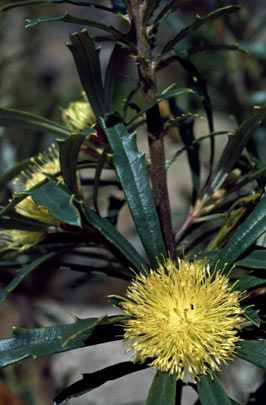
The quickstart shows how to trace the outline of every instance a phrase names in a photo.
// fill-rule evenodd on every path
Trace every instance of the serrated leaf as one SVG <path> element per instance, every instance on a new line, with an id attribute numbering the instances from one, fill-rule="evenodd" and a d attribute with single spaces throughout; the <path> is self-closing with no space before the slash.
<path id="1" fill-rule="evenodd" d="M 38 268 L 41 264 L 58 254 L 58 252 L 51 252 L 35 260 L 30 264 L 25 266 L 20 270 L 18 275 L 0 292 L 0 304 L 1 304 L 5 301 L 7 297 L 20 283 L 24 278 L 34 270 Z M 1 361 L 1 355 L 0 357 L 0 365 L 2 364 L 3 358 Z M 1 340 L 0 342 L 0 352 L 1 350 Z"/>
<path id="2" fill-rule="evenodd" d="M 154 378 L 146 400 L 146 405 L 176 405 L 176 375 L 170 375 L 165 372 L 157 371 L 157 372 Z"/>
<path id="3" fill-rule="evenodd" d="M 137 119 L 138 117 L 143 115 L 154 106 L 161 101 L 164 100 L 178 96 L 178 95 L 190 93 L 194 94 L 194 90 L 187 88 L 181 88 L 179 89 L 165 90 L 153 98 L 151 102 L 149 103 L 130 119 L 131 120 L 127 122 L 127 126 L 128 125 Z"/>
<path id="4" fill-rule="evenodd" d="M 112 158 L 119 178 L 123 188 L 136 228 L 146 252 L 152 265 L 155 269 L 158 265 L 157 260 L 161 260 L 163 256 L 167 256 L 158 218 L 151 191 L 144 158 L 144 154 L 138 152 L 136 144 L 136 135 L 128 133 L 125 127 L 122 123 L 117 121 L 116 117 L 112 115 L 106 117 L 106 119 L 101 121 L 113 152 Z"/>
<path id="5" fill-rule="evenodd" d="M 84 135 L 75 134 L 70 137 L 66 140 L 57 140 L 59 146 L 60 152 L 59 157 L 61 170 L 63 178 L 65 183 L 73 193 L 77 196 L 79 195 L 78 187 L 77 182 L 77 169 L 76 171 L 77 164 L 77 160 L 80 148 L 81 145 L 84 139 Z M 91 130 L 92 134 L 95 134 L 95 131 Z"/>
<path id="6" fill-rule="evenodd" d="M 255 250 L 250 253 L 247 255 L 242 259 L 235 262 L 236 265 L 241 267 L 245 267 L 253 269 L 265 269 L 266 271 L 266 249 L 258 249 L 260 250 Z"/>
<path id="7" fill-rule="evenodd" d="M 136 372 L 147 368 L 147 365 L 143 364 L 135 364 L 129 361 L 127 362 L 119 363 L 89 374 L 83 374 L 83 379 L 78 381 L 70 386 L 64 389 L 53 401 L 53 405 L 62 405 L 69 401 L 71 398 L 75 398 L 80 396 L 102 385 L 108 381 L 112 381 L 134 372 Z"/>
<path id="8" fill-rule="evenodd" d="M 122 319 L 121 316 L 109 317 L 104 316 L 100 318 L 93 318 L 81 319 L 74 317 L 75 322 L 71 324 L 63 324 L 35 329 L 31 329 L 13 328 L 13 334 L 12 338 L 0 340 L 0 349 L 1 353 L 0 364 L 1 368 L 19 361 L 25 358 L 30 357 L 36 358 L 88 346 L 92 344 L 102 343 L 118 339 L 116 335 L 118 332 L 117 327 L 113 324 Z M 101 331 L 101 326 L 104 329 Z"/>
<path id="9" fill-rule="evenodd" d="M 36 204 L 46 208 L 50 214 L 61 222 L 71 225 L 77 226 L 81 226 L 81 221 L 78 209 L 74 206 L 73 202 L 74 196 L 70 194 L 66 187 L 62 185 L 58 182 L 54 180 L 48 180 L 50 181 L 38 188 L 27 191 L 27 194 L 32 195 L 33 200 Z"/>
<path id="10" fill-rule="evenodd" d="M 197 389 L 201 405 L 232 405 L 230 400 L 216 376 L 215 374 L 212 374 L 213 380 L 210 375 L 200 377 L 200 381 L 197 384 Z"/>
<path id="11" fill-rule="evenodd" d="M 67 45 L 73 55 L 80 78 L 83 87 L 97 119 L 104 116 L 104 115 L 108 110 L 102 81 L 99 57 L 99 53 L 100 49 L 95 47 L 94 41 L 90 38 L 86 29 L 70 35 L 71 43 Z"/>
<path id="12" fill-rule="evenodd" d="M 258 366 L 266 369 L 266 347 L 265 343 L 251 340 L 242 340 L 244 341 L 240 341 L 236 350 L 236 355 L 241 358 L 245 360 Z"/>
<path id="13" fill-rule="evenodd" d="M 255 326 L 260 327 L 261 320 L 259 316 L 259 311 L 251 307 L 247 307 L 244 314 L 247 319 L 255 325 Z"/>
<path id="14" fill-rule="evenodd" d="M 98 216 L 94 211 L 90 209 L 85 206 L 82 206 L 83 211 L 90 225 L 98 230 L 104 237 L 108 241 L 117 249 L 121 252 L 124 257 L 142 273 L 146 269 L 148 268 L 144 260 L 131 244 L 127 240 L 109 221 L 105 219 Z"/>
<path id="15" fill-rule="evenodd" d="M 166 53 L 170 51 L 174 48 L 176 44 L 189 34 L 191 32 L 197 29 L 206 23 L 221 17 L 222 16 L 233 13 L 239 10 L 241 6 L 237 5 L 234 5 L 230 6 L 230 5 L 215 10 L 202 17 L 200 15 L 196 15 L 196 16 L 193 22 L 185 28 L 180 31 L 172 40 L 168 41 L 167 45 L 165 46 L 161 52 L 161 56 L 165 55 Z"/>
<path id="16" fill-rule="evenodd" d="M 65 138 L 71 135 L 71 131 L 70 131 L 57 123 L 47 119 L 34 114 L 23 111 L 18 110 L 9 108 L 0 108 L 0 126 L 7 127 L 15 127 L 39 131 L 47 131 L 52 133 L 56 135 L 56 136 L 60 135 L 61 137 Z"/>
<path id="17" fill-rule="evenodd" d="M 266 284 L 266 279 L 261 278 L 250 275 L 248 275 L 240 278 L 236 284 L 234 289 L 241 291 L 243 291 L 256 287 L 260 285 Z"/>
<path id="18" fill-rule="evenodd" d="M 237 229 L 236 231 L 225 247 L 222 249 L 217 259 L 222 267 L 223 263 L 224 264 L 230 265 L 256 241 L 266 230 L 266 218 L 265 214 L 266 204 L 266 196 L 263 196 L 249 216 L 245 220 Z"/>

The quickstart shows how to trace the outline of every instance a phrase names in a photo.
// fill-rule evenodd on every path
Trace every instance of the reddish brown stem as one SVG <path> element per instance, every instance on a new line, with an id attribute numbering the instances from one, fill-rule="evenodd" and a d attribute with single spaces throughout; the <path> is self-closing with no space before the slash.
<path id="1" fill-rule="evenodd" d="M 173 258 L 175 251 L 172 227 L 170 206 L 169 201 L 165 163 L 164 145 L 161 128 L 161 123 L 159 109 L 157 103 L 154 107 L 147 111 L 146 115 L 149 138 L 149 147 L 151 163 L 151 167 L 150 171 L 153 195 L 155 206 L 157 211 L 166 248 Z M 132 24 L 135 31 L 138 53 L 137 57 L 139 77 L 143 93 L 145 105 L 149 104 L 156 95 L 157 89 L 154 64 L 153 64 L 151 48 L 146 33 L 146 28 L 143 23 L 143 11 L 145 7 L 145 2 L 143 3 L 139 0 L 130 0 L 131 7 L 133 12 L 131 16 L 132 20 Z"/>

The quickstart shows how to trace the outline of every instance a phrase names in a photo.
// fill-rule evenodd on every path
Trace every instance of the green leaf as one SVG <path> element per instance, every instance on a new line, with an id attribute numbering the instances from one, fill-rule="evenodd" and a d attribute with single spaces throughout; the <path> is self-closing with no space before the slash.
<path id="1" fill-rule="evenodd" d="M 126 259 L 136 267 L 140 273 L 144 273 L 144 269 L 147 269 L 147 265 L 144 260 L 135 249 L 119 231 L 107 220 L 98 216 L 94 211 L 83 205 L 82 204 L 82 208 L 85 216 L 91 226 L 97 229 L 112 246 L 119 250 Z"/>
<path id="2" fill-rule="evenodd" d="M 176 375 L 170 375 L 165 372 L 157 371 L 157 372 L 154 378 L 150 389 L 148 395 L 146 402 L 146 405 L 176 405 Z"/>
<path id="3" fill-rule="evenodd" d="M 262 106 L 261 108 L 254 108 L 253 112 L 236 130 L 233 135 L 230 136 L 227 144 L 223 151 L 215 170 L 211 181 L 205 194 L 206 195 L 212 195 L 222 184 L 225 180 L 232 169 L 234 165 L 250 138 L 266 116 L 266 106 Z"/>
<path id="4" fill-rule="evenodd" d="M 143 18 L 143 26 L 145 27 L 148 25 L 149 21 L 149 20 L 152 16 L 154 12 L 158 7 L 160 2 L 160 0 L 146 0 L 145 5 L 144 13 Z"/>
<path id="5" fill-rule="evenodd" d="M 7 297 L 20 283 L 26 276 L 34 270 L 38 268 L 41 264 L 58 254 L 58 252 L 51 252 L 35 260 L 30 264 L 25 266 L 20 270 L 18 275 L 0 292 L 0 304 L 1 304 L 5 301 Z M 6 361 L 2 358 L 2 354 L 1 356 L 0 361 L 0 366 L 1 368 L 2 361 Z M 1 340 L 0 343 L 0 351 L 2 350 L 1 345 Z M 7 363 L 10 364 L 12 363 Z"/>
<path id="6" fill-rule="evenodd" d="M 40 17 L 32 20 L 28 19 L 26 20 L 27 22 L 26 28 L 31 28 L 29 27 L 35 26 L 41 23 L 53 22 L 57 22 L 59 21 L 76 24 L 80 25 L 93 27 L 104 31 L 108 33 L 113 35 L 115 39 L 127 44 L 126 37 L 121 32 L 110 26 L 108 26 L 97 21 L 79 17 L 73 16 L 67 12 L 63 16 L 53 17 Z M 71 39 L 74 34 L 70 35 Z M 83 32 L 84 30 L 80 31 Z"/>
<path id="7" fill-rule="evenodd" d="M 71 398 L 75 398 L 80 396 L 102 385 L 108 381 L 112 381 L 134 372 L 136 372 L 147 368 L 147 365 L 143 364 L 135 364 L 129 361 L 127 362 L 119 363 L 89 374 L 83 374 L 83 379 L 78 381 L 70 386 L 64 389 L 53 401 L 53 405 L 62 405 L 69 401 Z"/>
<path id="8" fill-rule="evenodd" d="M 259 278 L 251 275 L 246 275 L 248 276 L 244 276 L 239 279 L 234 288 L 236 290 L 243 291 L 262 285 L 266 284 L 266 279 Z"/>
<path id="9" fill-rule="evenodd" d="M 57 140 L 60 150 L 60 154 L 59 156 L 62 175 L 65 183 L 73 193 L 77 196 L 79 195 L 78 187 L 77 182 L 77 160 L 81 145 L 84 139 L 84 135 L 75 134 L 66 140 Z M 96 131 L 92 130 L 92 134 L 94 135 Z"/>
<path id="10" fill-rule="evenodd" d="M 7 127 L 15 127 L 39 131 L 45 131 L 53 133 L 57 136 L 59 135 L 64 138 L 71 135 L 71 131 L 70 131 L 59 124 L 47 119 L 34 114 L 14 109 L 8 108 L 0 108 L 0 126 Z"/>
<path id="11" fill-rule="evenodd" d="M 193 189 L 192 202 L 194 204 L 196 200 L 197 194 L 199 190 L 200 184 L 200 172 L 199 149 L 199 144 L 192 144 L 195 140 L 194 132 L 193 128 L 194 124 L 194 120 L 191 118 L 185 118 L 180 121 L 178 126 L 181 139 L 187 149 L 186 148 L 187 153 L 189 166 L 191 174 L 192 180 Z M 174 99 L 170 99 L 170 108 L 175 118 L 183 115 L 184 112 L 178 107 Z"/>
<path id="12" fill-rule="evenodd" d="M 202 45 L 198 45 L 188 49 L 185 51 L 187 55 L 191 56 L 202 52 L 221 51 L 238 51 L 243 53 L 247 55 L 250 54 L 245 49 L 241 47 L 237 44 L 230 44 L 232 45 L 226 44 L 206 44 Z"/>
<path id="13" fill-rule="evenodd" d="M 153 107 L 158 103 L 163 100 L 164 100 L 178 96 L 178 95 L 190 93 L 194 94 L 194 91 L 188 88 L 182 88 L 178 89 L 174 89 L 170 90 L 167 89 L 162 92 L 153 98 L 151 102 L 149 103 L 135 115 L 126 124 L 128 125 L 134 121 L 140 116 L 144 115 L 144 113 L 151 109 Z"/>
<path id="14" fill-rule="evenodd" d="M 112 317 L 108 317 L 80 319 L 74 316 L 74 323 L 70 324 L 63 324 L 35 329 L 25 329 L 13 327 L 13 335 L 11 338 L 0 340 L 0 348 L 1 354 L 0 363 L 0 367 L 4 367 L 31 356 L 35 359 L 40 357 L 62 352 L 95 344 L 119 339 L 114 335 L 119 332 L 113 324 L 123 318 L 120 316 Z"/>
<path id="15" fill-rule="evenodd" d="M 18 7 L 23 6 L 39 4 L 52 3 L 66 3 L 73 4 L 79 6 L 84 6 L 96 8 L 101 9 L 107 11 L 113 12 L 113 10 L 107 7 L 93 3 L 85 2 L 82 0 L 81 1 L 77 0 L 26 0 L 17 2 L 5 5 L 1 7 L 0 8 L 0 12 L 9 10 L 9 9 Z"/>
<path id="16" fill-rule="evenodd" d="M 105 77 L 104 86 L 107 102 L 108 105 L 112 106 L 113 98 L 113 93 L 115 82 L 117 76 L 117 72 L 119 72 L 119 68 L 124 61 L 125 55 L 127 55 L 128 51 L 119 44 L 116 43 L 113 50 L 107 66 Z"/>
<path id="17" fill-rule="evenodd" d="M 247 361 L 265 369 L 266 369 L 266 347 L 265 343 L 251 340 L 242 340 L 244 341 L 240 341 L 238 346 L 236 350 L 236 355 L 241 358 Z"/>
<path id="18" fill-rule="evenodd" d="M 197 384 L 197 389 L 201 405 L 230 405 L 232 404 L 216 376 L 212 374 L 213 379 L 210 375 L 200 377 L 200 381 Z"/>
<path id="19" fill-rule="evenodd" d="M 61 263 L 60 261 L 60 269 L 64 270 L 68 270 L 90 274 L 101 276 L 105 276 L 117 278 L 128 281 L 131 281 L 132 277 L 132 276 L 129 275 L 129 272 L 124 271 L 124 269 L 120 267 L 111 265 L 109 263 L 105 266 L 101 265 L 96 266 L 84 264 L 72 263 Z M 1 263 L 0 261 L 0 265 L 1 267 Z M 14 267 L 14 262 L 13 265 Z"/>
<path id="20" fill-rule="evenodd" d="M 266 196 L 263 196 L 257 204 L 255 208 L 242 224 L 239 226 L 233 236 L 222 250 L 217 259 L 221 266 L 225 264 L 230 265 L 256 241 L 266 230 L 266 218 L 265 214 L 266 204 Z"/>
<path id="21" fill-rule="evenodd" d="M 260 327 L 261 320 L 258 313 L 259 313 L 259 311 L 254 309 L 250 307 L 247 307 L 244 314 L 247 319 L 252 322 L 255 326 Z"/>
<path id="22" fill-rule="evenodd" d="M 244 257 L 245 258 L 239 260 L 235 263 L 237 266 L 250 268 L 253 269 L 265 269 L 266 271 L 266 249 L 258 249 L 260 250 L 255 250 L 250 253 Z"/>
<path id="23" fill-rule="evenodd" d="M 162 236 L 160 226 L 151 191 L 145 163 L 144 154 L 138 152 L 136 144 L 136 135 L 128 133 L 124 125 L 113 115 L 110 115 L 101 121 L 113 152 L 112 158 L 119 178 L 121 183 L 138 233 L 148 256 L 151 262 L 152 266 L 156 268 L 158 264 L 157 260 L 162 260 L 162 254 L 165 258 L 167 255 Z"/>
<path id="24" fill-rule="evenodd" d="M 29 190 L 25 193 L 32 195 L 34 202 L 38 205 L 46 208 L 50 214 L 61 222 L 71 225 L 77 226 L 81 226 L 81 221 L 80 217 L 79 212 L 73 203 L 74 196 L 70 194 L 68 190 L 62 185 L 58 182 L 54 180 L 49 180 L 49 182 L 38 188 Z"/>
<path id="25" fill-rule="evenodd" d="M 163 20 L 165 18 L 171 13 L 175 11 L 183 5 L 186 0 L 172 0 L 170 4 L 166 5 L 162 10 L 156 17 L 154 21 L 154 28 L 151 29 L 157 31 L 158 26 Z"/>
<path id="26" fill-rule="evenodd" d="M 86 29 L 70 35 L 71 43 L 67 45 L 73 55 L 80 78 L 83 87 L 87 95 L 88 99 L 97 118 L 104 115 L 108 110 L 105 98 L 105 94 L 102 82 L 99 54 L 100 49 L 95 47 L 94 41 L 90 38 Z"/>
<path id="27" fill-rule="evenodd" d="M 185 28 L 180 31 L 172 40 L 168 41 L 168 42 L 161 52 L 161 56 L 165 55 L 166 53 L 170 51 L 174 48 L 176 44 L 189 34 L 191 32 L 197 29 L 206 23 L 212 20 L 214 20 L 228 14 L 230 14 L 239 10 L 241 6 L 237 5 L 234 5 L 230 6 L 230 5 L 215 10 L 202 17 L 200 15 L 196 15 L 196 16 L 193 22 Z"/>
<path id="28" fill-rule="evenodd" d="M 27 217 L 19 214 L 14 211 L 5 216 L 0 217 L 0 228 L 7 229 L 12 229 L 25 230 L 34 232 L 46 232 L 50 226 L 49 224 L 41 222 L 32 218 Z"/>

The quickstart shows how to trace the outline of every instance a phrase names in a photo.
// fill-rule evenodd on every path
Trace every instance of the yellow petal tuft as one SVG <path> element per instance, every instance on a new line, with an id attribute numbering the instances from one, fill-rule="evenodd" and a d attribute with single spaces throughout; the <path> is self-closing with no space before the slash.
<path id="1" fill-rule="evenodd" d="M 134 350 L 132 362 L 144 362 L 149 359 L 149 365 L 161 371 L 176 375 L 176 379 L 184 379 L 188 371 L 194 381 L 201 375 L 211 374 L 211 371 L 220 370 L 221 365 L 231 359 L 236 349 L 236 345 L 240 338 L 238 333 L 244 320 L 243 311 L 240 306 L 240 301 L 244 295 L 228 286 L 229 279 L 218 270 L 211 277 L 207 260 L 196 260 L 192 261 L 178 259 L 177 264 L 168 258 L 164 265 L 160 265 L 156 271 L 152 270 L 146 277 L 142 274 L 137 275 L 128 288 L 125 300 L 121 302 L 122 309 L 129 317 L 124 323 L 124 337 L 128 346 L 128 351 Z"/>

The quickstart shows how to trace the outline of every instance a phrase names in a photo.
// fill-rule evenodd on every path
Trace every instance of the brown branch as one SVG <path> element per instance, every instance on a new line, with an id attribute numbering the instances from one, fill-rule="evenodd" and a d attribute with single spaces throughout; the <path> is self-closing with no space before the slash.
<path id="1" fill-rule="evenodd" d="M 149 141 L 149 147 L 151 163 L 150 173 L 155 206 L 157 211 L 166 248 L 173 257 L 175 250 L 174 244 L 169 200 L 165 164 L 165 157 L 160 115 L 157 103 L 154 107 L 147 111 L 146 116 Z M 132 27 L 135 32 L 138 53 L 136 57 L 138 66 L 138 72 L 144 98 L 145 105 L 149 104 L 156 95 L 157 91 L 155 69 L 152 57 L 152 53 L 150 44 L 146 34 L 146 26 L 143 25 L 143 14 L 146 4 L 139 0 L 130 0 L 132 11 Z"/>

